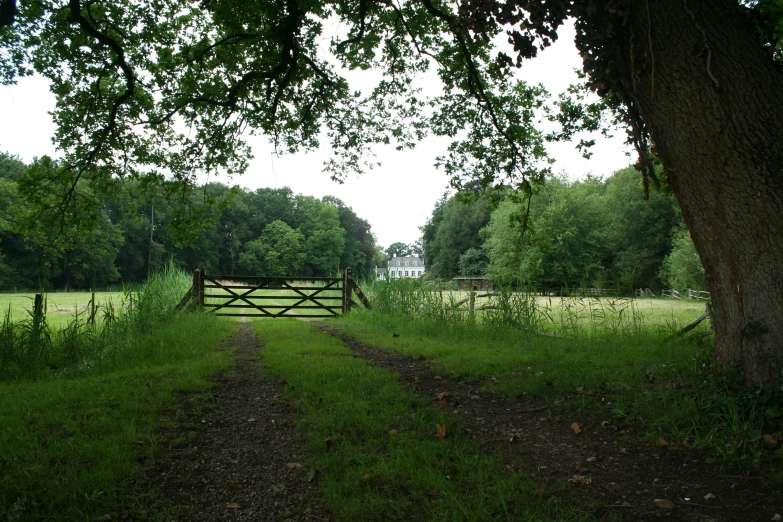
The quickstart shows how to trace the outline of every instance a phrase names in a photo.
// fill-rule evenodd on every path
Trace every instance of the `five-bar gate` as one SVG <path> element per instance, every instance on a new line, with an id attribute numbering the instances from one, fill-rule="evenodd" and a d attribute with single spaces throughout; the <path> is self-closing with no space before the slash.
<path id="1" fill-rule="evenodd" d="M 207 275 L 205 271 L 196 269 L 193 273 L 193 285 L 180 302 L 178 308 L 194 309 L 198 307 L 212 311 L 215 315 L 226 316 L 287 317 L 303 317 L 322 318 L 342 315 L 348 312 L 356 303 L 352 298 L 354 294 L 369 309 L 369 303 L 360 288 L 352 279 L 352 271 L 348 267 L 341 278 Z"/>

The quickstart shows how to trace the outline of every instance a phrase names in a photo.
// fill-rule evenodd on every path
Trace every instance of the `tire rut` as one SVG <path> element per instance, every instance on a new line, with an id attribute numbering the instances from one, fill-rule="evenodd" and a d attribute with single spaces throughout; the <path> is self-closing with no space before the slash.
<path id="1" fill-rule="evenodd" d="M 600 519 L 627 520 L 729 521 L 771 520 L 774 515 L 783 511 L 783 487 L 761 476 L 749 476 L 704 463 L 704 457 L 694 450 L 680 447 L 656 447 L 646 440 L 643 428 L 633 424 L 597 419 L 595 415 L 572 412 L 559 401 L 554 406 L 523 396 L 516 401 L 487 390 L 485 381 L 467 381 L 436 373 L 431 362 L 422 356 L 413 358 L 365 344 L 324 323 L 312 323 L 325 333 L 341 340 L 357 355 L 377 366 L 398 374 L 405 383 L 423 397 L 452 413 L 462 430 L 481 440 L 484 447 L 501 453 L 508 469 L 523 471 L 541 483 L 555 485 L 568 482 L 579 496 L 581 506 Z M 671 509 L 660 508 L 656 502 L 661 499 L 671 500 Z M 571 426 L 576 422 L 581 431 L 577 434 Z"/>
<path id="2" fill-rule="evenodd" d="M 161 433 L 163 441 L 155 456 L 155 466 L 148 478 L 158 496 L 166 502 L 166 511 L 173 511 L 177 520 L 198 521 L 303 521 L 326 520 L 330 518 L 315 485 L 304 480 L 307 470 L 300 464 L 305 452 L 298 435 L 296 412 L 280 398 L 284 391 L 284 384 L 267 374 L 258 359 L 263 346 L 250 323 L 242 322 L 229 344 L 237 347 L 235 369 L 217 376 L 206 406 L 202 397 L 185 394 L 180 398 L 176 426 Z"/>

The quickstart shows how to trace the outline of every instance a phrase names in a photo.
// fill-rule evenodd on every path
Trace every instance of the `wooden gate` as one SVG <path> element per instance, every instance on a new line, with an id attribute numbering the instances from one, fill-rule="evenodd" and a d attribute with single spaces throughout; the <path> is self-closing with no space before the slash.
<path id="1" fill-rule="evenodd" d="M 282 317 L 299 317 L 324 318 L 346 314 L 357 303 L 351 298 L 354 293 L 366 308 L 371 306 L 359 287 L 352 278 L 352 270 L 347 267 L 342 278 L 207 275 L 205 271 L 196 269 L 193 273 L 193 285 L 180 302 L 178 308 L 186 308 L 192 310 L 198 308 L 206 309 L 219 316 Z"/>

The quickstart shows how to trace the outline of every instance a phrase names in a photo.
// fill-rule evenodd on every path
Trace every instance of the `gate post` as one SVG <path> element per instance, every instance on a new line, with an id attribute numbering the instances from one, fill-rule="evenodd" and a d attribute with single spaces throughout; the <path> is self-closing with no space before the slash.
<path id="1" fill-rule="evenodd" d="M 352 275 L 352 269 L 349 267 L 345 269 L 343 276 L 342 293 L 342 311 L 343 315 L 347 314 L 350 308 L 350 299 Z"/>
<path id="2" fill-rule="evenodd" d="M 193 296 L 192 294 L 193 301 L 192 308 L 196 308 L 198 306 L 202 303 L 202 293 L 203 291 L 201 273 L 197 267 L 193 272 L 192 288 Z"/>
<path id="3" fill-rule="evenodd" d="M 205 302 L 205 280 L 206 270 L 201 270 L 199 279 L 200 283 L 199 296 L 199 306 L 203 309 Z"/>

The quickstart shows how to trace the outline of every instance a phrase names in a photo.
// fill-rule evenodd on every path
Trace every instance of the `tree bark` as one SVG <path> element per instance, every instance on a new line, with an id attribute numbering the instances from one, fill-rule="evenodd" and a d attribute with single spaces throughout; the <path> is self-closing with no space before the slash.
<path id="1" fill-rule="evenodd" d="M 623 46 L 625 66 L 618 84 L 609 87 L 625 90 L 640 114 L 676 198 L 704 266 L 712 298 L 716 336 L 713 363 L 721 371 L 738 364 L 744 368 L 746 383 L 753 384 L 780 378 L 783 365 L 783 72 L 757 38 L 751 21 L 735 0 L 639 0 L 628 3 L 627 19 L 617 38 L 627 39 Z M 597 25 L 607 31 L 608 18 Z M 605 6 L 612 2 L 588 2 Z"/>

